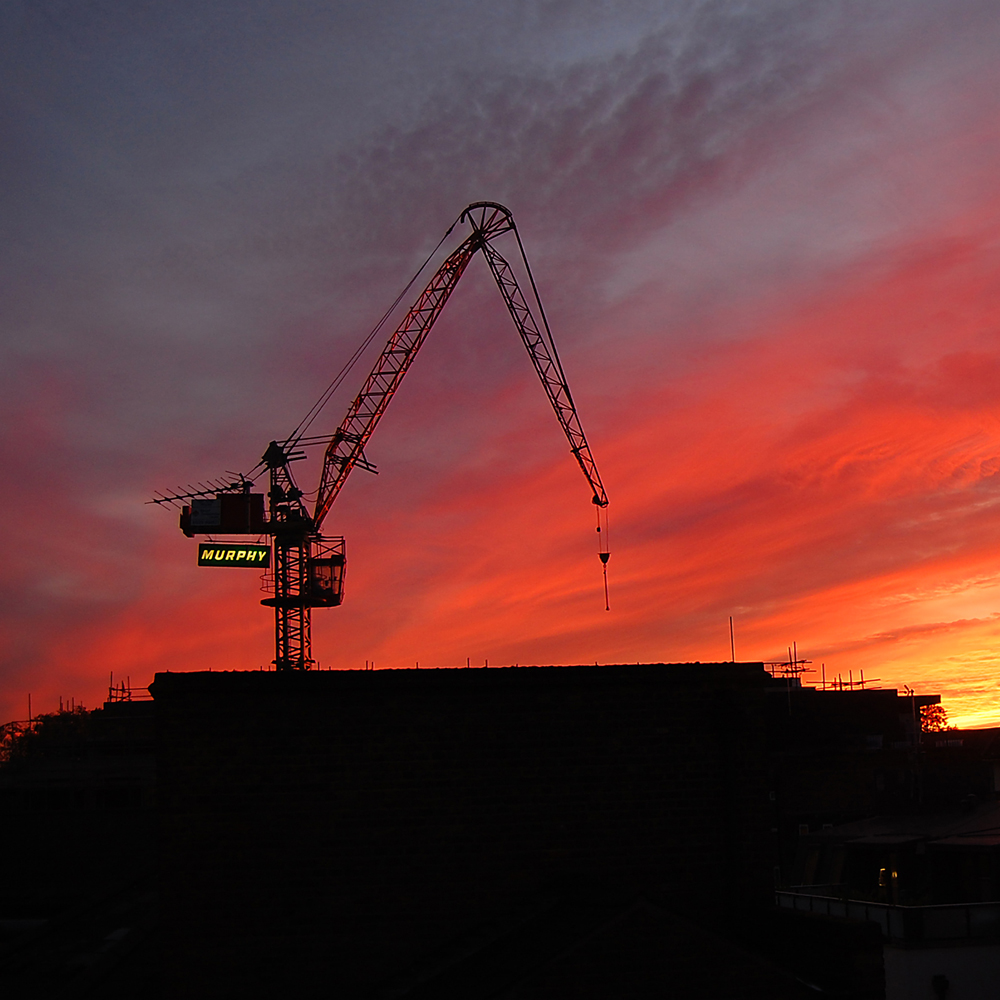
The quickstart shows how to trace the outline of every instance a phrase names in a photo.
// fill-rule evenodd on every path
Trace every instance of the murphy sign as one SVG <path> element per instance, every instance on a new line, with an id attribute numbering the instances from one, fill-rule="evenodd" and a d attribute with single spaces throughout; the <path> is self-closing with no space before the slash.
<path id="1" fill-rule="evenodd" d="M 266 545 L 255 545 L 232 543 L 201 543 L 199 547 L 198 566 L 256 567 L 263 568 L 269 567 L 270 557 L 270 547 Z"/>

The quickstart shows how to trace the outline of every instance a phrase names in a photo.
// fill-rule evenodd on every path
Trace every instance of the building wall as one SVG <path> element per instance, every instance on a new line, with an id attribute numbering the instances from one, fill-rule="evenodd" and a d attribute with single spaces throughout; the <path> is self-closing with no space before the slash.
<path id="1" fill-rule="evenodd" d="M 345 996 L 366 989 L 468 928 L 567 880 L 638 891 L 687 913 L 768 905 L 771 886 L 760 664 L 635 665 L 631 666 L 284 673 L 158 674 L 151 689 L 156 699 L 165 980 L 168 996 L 259 995 L 322 984 Z"/>

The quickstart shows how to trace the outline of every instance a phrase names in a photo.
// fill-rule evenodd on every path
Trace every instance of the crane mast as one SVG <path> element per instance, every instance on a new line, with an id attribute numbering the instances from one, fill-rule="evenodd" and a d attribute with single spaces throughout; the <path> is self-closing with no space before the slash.
<path id="1" fill-rule="evenodd" d="M 318 492 L 312 512 L 308 510 L 289 466 L 306 455 L 299 447 L 307 443 L 300 434 L 268 446 L 260 463 L 269 472 L 268 520 L 256 526 L 272 537 L 273 562 L 267 580 L 274 594 L 260 602 L 275 609 L 275 667 L 279 670 L 307 669 L 315 664 L 311 652 L 311 608 L 338 606 L 342 601 L 346 562 L 344 538 L 323 536 L 321 527 L 351 472 L 357 466 L 374 471 L 364 454 L 365 447 L 405 375 L 472 258 L 482 252 L 577 461 L 589 485 L 599 513 L 608 506 L 608 498 L 587 442 L 512 215 L 504 206 L 491 202 L 476 202 L 464 209 L 457 223 L 471 225 L 471 232 L 440 266 L 389 339 L 336 432 L 326 442 Z M 538 314 L 537 318 L 510 265 L 491 242 L 507 232 L 514 234 Z M 154 499 L 158 503 L 190 499 L 193 507 L 183 507 L 181 526 L 189 535 L 199 532 L 192 512 L 214 488 Z M 249 481 L 242 476 L 238 483 L 222 485 L 215 497 L 236 494 L 251 498 Z M 606 571 L 608 552 L 603 542 L 599 554 Z M 249 534 L 250 515 L 246 526 L 235 530 Z M 221 514 L 218 527 L 227 527 Z"/>

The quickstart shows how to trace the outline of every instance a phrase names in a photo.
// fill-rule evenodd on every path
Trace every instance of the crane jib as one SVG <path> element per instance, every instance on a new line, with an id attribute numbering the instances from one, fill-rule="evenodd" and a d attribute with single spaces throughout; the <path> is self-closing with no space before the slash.
<path id="1" fill-rule="evenodd" d="M 319 530 L 356 463 L 361 464 L 362 451 L 415 357 L 475 252 L 482 251 L 510 314 L 598 506 L 607 506 L 608 499 L 580 421 L 512 215 L 503 205 L 491 202 L 476 202 L 465 208 L 458 221 L 471 223 L 474 232 L 444 261 L 388 341 L 327 449 L 311 522 Z M 505 232 L 514 232 L 541 321 L 540 326 L 508 262 L 490 242 Z"/>

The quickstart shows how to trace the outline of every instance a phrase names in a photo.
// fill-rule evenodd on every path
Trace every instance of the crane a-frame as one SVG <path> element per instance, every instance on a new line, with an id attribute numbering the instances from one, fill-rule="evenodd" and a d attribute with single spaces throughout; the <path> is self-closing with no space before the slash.
<path id="1" fill-rule="evenodd" d="M 482 252 L 578 463 L 590 487 L 598 513 L 598 532 L 608 499 L 581 424 L 512 215 L 504 206 L 491 202 L 471 203 L 445 235 L 445 239 L 457 225 L 468 223 L 472 231 L 442 263 L 388 341 L 338 429 L 331 435 L 307 438 L 305 433 L 327 394 L 287 440 L 271 442 L 257 467 L 234 482 L 222 481 L 153 499 L 155 503 L 191 502 L 182 508 L 181 527 L 187 535 L 265 535 L 271 538 L 268 581 L 274 594 L 261 602 L 275 610 L 275 666 L 278 670 L 307 669 L 314 664 L 311 651 L 311 609 L 342 604 L 346 558 L 343 538 L 322 536 L 323 523 L 352 470 L 357 466 L 373 470 L 363 450 L 424 341 L 472 258 Z M 291 463 L 304 457 L 301 446 L 325 444 L 322 471 L 314 508 L 309 511 L 291 470 Z M 529 283 L 537 317 L 508 262 L 492 242 L 505 233 L 513 233 Z M 265 470 L 269 475 L 268 510 L 265 518 L 263 494 L 251 492 L 254 478 Z M 605 529 L 598 551 L 606 574 L 608 555 Z"/>

